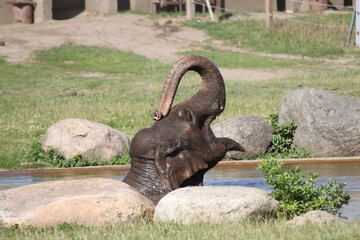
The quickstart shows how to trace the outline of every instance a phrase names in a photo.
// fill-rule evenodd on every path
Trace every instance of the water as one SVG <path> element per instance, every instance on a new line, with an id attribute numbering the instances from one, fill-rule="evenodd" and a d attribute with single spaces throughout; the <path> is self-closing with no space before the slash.
<path id="1" fill-rule="evenodd" d="M 128 170 L 115 167 L 106 167 L 108 168 L 74 169 L 40 170 L 5 171 L 0 173 L 0 190 L 3 190 L 46 181 L 100 177 L 105 177 L 117 180 L 122 180 L 126 175 Z M 345 182 L 349 183 L 343 188 L 348 192 L 351 197 L 350 204 L 343 207 L 343 216 L 348 217 L 349 221 L 360 221 L 360 162 L 339 162 L 335 163 L 305 163 L 301 164 L 302 173 L 306 175 L 308 171 L 320 173 L 319 184 L 325 184 L 331 178 L 338 182 Z M 204 185 L 211 186 L 236 186 L 255 187 L 270 191 L 270 187 L 264 183 L 262 173 L 255 171 L 255 165 L 236 165 L 229 167 L 218 166 L 208 172 L 205 176 Z M 294 168 L 297 164 L 286 164 L 285 168 L 289 169 Z"/>

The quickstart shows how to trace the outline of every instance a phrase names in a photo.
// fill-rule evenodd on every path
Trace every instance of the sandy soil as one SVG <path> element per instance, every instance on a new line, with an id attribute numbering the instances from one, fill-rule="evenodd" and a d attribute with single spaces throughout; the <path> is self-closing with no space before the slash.
<path id="1" fill-rule="evenodd" d="M 6 45 L 0 49 L 0 55 L 5 57 L 9 62 L 20 62 L 26 60 L 34 50 L 52 47 L 71 42 L 76 44 L 105 46 L 119 49 L 125 51 L 130 51 L 151 58 L 158 59 L 164 62 L 172 62 L 178 58 L 177 52 L 188 50 L 190 45 L 200 43 L 207 38 L 203 32 L 187 28 L 180 28 L 173 24 L 164 24 L 165 20 L 163 22 L 159 21 L 159 25 L 155 25 L 153 20 L 149 20 L 145 16 L 125 14 L 119 14 L 107 17 L 97 16 L 81 15 L 73 19 L 60 21 L 49 21 L 36 24 L 26 25 L 21 23 L 9 25 L 4 25 L 0 26 L 0 38 Z"/>
<path id="2" fill-rule="evenodd" d="M 5 46 L 0 46 L 0 55 L 10 62 L 25 62 L 30 58 L 32 53 L 36 50 L 59 46 L 66 43 L 103 46 L 114 48 L 124 51 L 129 51 L 152 59 L 156 59 L 162 62 L 173 63 L 180 57 L 180 52 L 197 48 L 203 44 L 209 44 L 211 41 L 205 33 L 201 31 L 181 26 L 174 21 L 169 23 L 169 19 L 153 20 L 149 19 L 145 16 L 126 14 L 119 14 L 111 16 L 94 16 L 84 13 L 72 19 L 59 21 L 54 20 L 35 24 L 22 24 L 0 25 L 0 41 L 5 41 Z M 242 69 L 220 69 L 225 79 L 265 80 L 289 74 L 289 71 L 266 72 L 254 70 Z M 222 42 L 214 41 L 215 45 L 221 46 Z"/>

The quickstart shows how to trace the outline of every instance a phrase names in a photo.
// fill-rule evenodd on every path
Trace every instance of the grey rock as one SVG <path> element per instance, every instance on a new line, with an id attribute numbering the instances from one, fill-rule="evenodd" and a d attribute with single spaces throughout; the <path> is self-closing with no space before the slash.
<path id="1" fill-rule="evenodd" d="M 117 156 L 122 156 L 129 147 L 130 143 L 128 138 L 125 134 L 106 125 L 81 119 L 64 119 L 50 126 L 44 136 L 42 145 L 44 150 L 51 148 L 57 148 L 63 154 L 65 158 L 70 159 L 79 154 L 91 161 L 95 159 L 104 160 L 109 160 Z"/>
<path id="2" fill-rule="evenodd" d="M 293 119 L 297 127 L 294 136 L 294 143 L 298 146 L 303 147 L 314 155 L 325 157 L 360 156 L 360 99 L 356 99 L 346 98 L 324 90 L 308 89 L 294 91 L 289 93 L 282 98 L 279 116 L 279 123 L 286 123 Z"/>
<path id="3" fill-rule="evenodd" d="M 304 215 L 298 216 L 288 221 L 287 223 L 291 225 L 314 224 L 335 224 L 340 222 L 338 217 L 335 216 L 325 211 L 315 210 L 305 213 Z"/>
<path id="4" fill-rule="evenodd" d="M 234 119 L 226 120 L 211 127 L 216 137 L 227 137 L 232 139 L 236 141 L 244 147 L 245 152 L 231 151 L 227 153 L 226 157 L 233 159 L 239 159 L 250 158 L 255 156 L 266 152 L 272 140 L 272 129 L 270 124 L 266 121 L 254 116 L 249 116 L 245 117 L 241 117 Z"/>
<path id="5" fill-rule="evenodd" d="M 62 181 L 52 181 L 28 185 L 8 190 L 0 191 L 0 225 L 7 227 L 16 223 L 22 226 L 36 226 L 41 227 L 59 224 L 64 222 L 95 226 L 100 226 L 124 223 L 127 222 L 135 222 L 142 218 L 152 218 L 154 210 L 154 204 L 135 189 L 125 183 L 119 181 L 103 178 L 93 178 L 89 179 Z"/>
<path id="6" fill-rule="evenodd" d="M 277 211 L 278 201 L 269 196 L 268 192 L 260 189 L 247 187 L 225 187 L 205 186 L 203 187 L 191 187 L 181 188 L 171 192 L 161 199 L 155 208 L 154 221 L 166 222 L 173 221 L 185 224 L 196 223 L 208 223 L 231 222 L 251 217 L 265 217 L 270 215 Z"/>

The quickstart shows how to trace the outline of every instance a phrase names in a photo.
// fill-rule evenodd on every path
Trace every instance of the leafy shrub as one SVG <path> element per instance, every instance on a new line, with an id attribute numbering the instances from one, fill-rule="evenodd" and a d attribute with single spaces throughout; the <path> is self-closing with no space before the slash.
<path id="1" fill-rule="evenodd" d="M 273 152 L 278 153 L 286 153 L 290 151 L 294 148 L 293 141 L 293 135 L 296 128 L 294 121 L 290 121 L 286 124 L 279 124 L 278 122 L 278 118 L 279 120 L 278 114 L 272 113 L 267 118 L 273 130 L 273 136 L 272 140 L 273 148 Z"/>
<path id="2" fill-rule="evenodd" d="M 93 160 L 91 161 L 80 155 L 78 155 L 71 159 L 67 159 L 61 154 L 59 150 L 55 148 L 51 148 L 46 151 L 43 150 L 40 142 L 34 142 L 26 157 L 28 162 L 36 164 L 34 165 L 49 164 L 54 167 L 77 167 L 92 166 L 115 165 L 120 165 L 129 164 L 131 160 L 128 151 L 124 155 L 120 157 L 116 157 L 108 161 L 98 160 Z"/>
<path id="3" fill-rule="evenodd" d="M 323 210 L 335 215 L 341 216 L 340 210 L 343 204 L 348 204 L 350 197 L 347 193 L 343 193 L 343 188 L 346 184 L 329 179 L 330 182 L 324 185 L 317 186 L 316 184 L 319 178 L 318 173 L 314 173 L 308 172 L 308 178 L 306 179 L 304 175 L 299 175 L 300 170 L 300 166 L 297 166 L 294 170 L 284 171 L 282 168 L 284 162 L 279 162 L 274 159 L 269 159 L 263 161 L 256 169 L 264 172 L 265 182 L 270 185 L 274 191 L 269 194 L 279 201 L 279 217 L 283 217 L 289 219 L 312 210 Z"/>
<path id="4" fill-rule="evenodd" d="M 260 158 L 269 158 L 273 157 L 284 158 L 306 158 L 311 157 L 311 154 L 303 148 L 297 148 L 293 142 L 294 133 L 296 129 L 296 124 L 292 121 L 287 122 L 289 123 L 283 124 L 278 124 L 278 118 L 279 120 L 278 114 L 272 113 L 267 117 L 267 121 L 269 122 L 272 127 L 273 131 L 272 140 L 272 146 L 270 152 L 267 154 L 261 155 Z"/>

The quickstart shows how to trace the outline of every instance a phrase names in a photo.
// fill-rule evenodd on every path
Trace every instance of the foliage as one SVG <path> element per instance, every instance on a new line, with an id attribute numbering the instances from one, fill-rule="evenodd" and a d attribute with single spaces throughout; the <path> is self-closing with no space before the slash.
<path id="1" fill-rule="evenodd" d="M 312 210 L 323 210 L 335 215 L 337 214 L 341 216 L 340 210 L 343 204 L 348 204 L 350 197 L 347 193 L 343 193 L 343 188 L 346 184 L 329 179 L 330 182 L 324 185 L 317 186 L 316 184 L 319 178 L 318 173 L 314 173 L 308 172 L 308 178 L 299 174 L 300 170 L 300 166 L 297 166 L 294 170 L 284 171 L 282 168 L 284 162 L 279 162 L 274 159 L 269 159 L 263 161 L 256 169 L 264 172 L 265 182 L 270 185 L 273 190 L 270 195 L 279 201 L 279 216 L 289 219 Z"/>
<path id="2" fill-rule="evenodd" d="M 281 124 L 278 123 L 278 118 L 279 120 L 278 114 L 272 113 L 266 118 L 272 127 L 273 131 L 272 138 L 272 146 L 270 152 L 266 154 L 259 156 L 259 158 L 269 158 L 273 157 L 286 158 L 306 158 L 311 157 L 311 154 L 303 148 L 297 148 L 293 142 L 293 137 L 296 126 L 292 120 L 287 123 Z"/>
<path id="3" fill-rule="evenodd" d="M 268 120 L 273 130 L 273 136 L 272 140 L 273 148 L 273 152 L 278 153 L 285 153 L 292 150 L 294 148 L 293 141 L 293 135 L 296 128 L 294 121 L 290 121 L 286 124 L 279 124 L 278 121 L 279 119 L 278 114 L 271 113 L 268 117 Z"/>
<path id="4" fill-rule="evenodd" d="M 42 147 L 40 142 L 35 141 L 32 146 L 30 150 L 27 152 L 26 157 L 29 163 L 32 163 L 38 166 L 42 164 L 49 164 L 54 167 L 77 167 L 92 166 L 115 165 L 122 165 L 130 163 L 130 158 L 128 150 L 124 155 L 120 157 L 116 157 L 108 161 L 96 160 L 96 159 L 91 161 L 80 155 L 73 157 L 75 158 L 67 159 L 63 156 L 58 149 L 54 148 L 49 148 L 48 150 L 44 151 Z"/>

